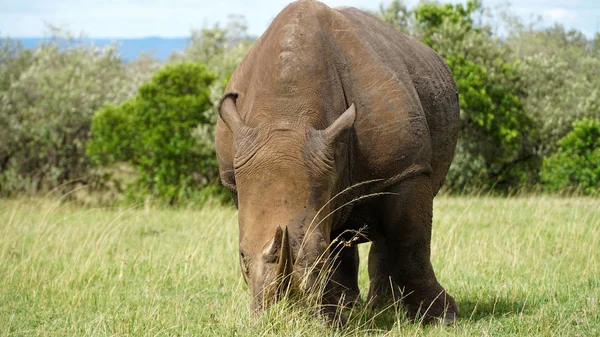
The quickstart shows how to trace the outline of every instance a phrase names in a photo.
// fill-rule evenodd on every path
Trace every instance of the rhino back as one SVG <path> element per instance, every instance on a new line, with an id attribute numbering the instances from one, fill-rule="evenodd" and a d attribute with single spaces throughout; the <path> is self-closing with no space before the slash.
<path id="1" fill-rule="evenodd" d="M 402 168 L 397 172 L 387 172 L 386 178 L 393 180 L 401 177 L 414 170 L 421 171 L 431 170 L 433 189 L 437 194 L 453 158 L 458 135 L 459 121 L 458 92 L 454 79 L 446 64 L 435 51 L 413 38 L 397 31 L 371 14 L 352 8 L 339 8 L 338 12 L 348 19 L 359 44 L 363 51 L 357 59 L 356 66 L 366 68 L 370 65 L 376 70 L 364 73 L 365 85 L 357 89 L 366 93 L 366 113 L 376 116 L 374 123 L 367 123 L 367 128 L 374 127 L 376 131 L 363 128 L 358 124 L 357 133 L 372 142 L 365 151 L 376 154 L 383 154 L 388 160 L 385 164 L 397 169 Z M 348 44 L 341 35 L 339 39 L 341 45 Z"/>
<path id="2" fill-rule="evenodd" d="M 412 38 L 398 32 L 371 15 L 352 8 L 332 9 L 321 3 L 310 0 L 301 0 L 290 5 L 280 13 L 234 72 L 225 92 L 239 92 L 238 108 L 244 121 L 251 127 L 262 123 L 297 125 L 311 125 L 318 129 L 323 129 L 332 122 L 353 102 L 358 106 L 352 148 L 353 155 L 350 182 L 382 178 L 387 186 L 409 175 L 423 172 L 432 174 L 435 192 L 439 188 L 453 156 L 458 130 L 458 109 L 456 87 L 448 68 L 436 53 Z M 219 120 L 216 139 L 221 175 L 232 170 L 233 144 L 229 130 Z"/>

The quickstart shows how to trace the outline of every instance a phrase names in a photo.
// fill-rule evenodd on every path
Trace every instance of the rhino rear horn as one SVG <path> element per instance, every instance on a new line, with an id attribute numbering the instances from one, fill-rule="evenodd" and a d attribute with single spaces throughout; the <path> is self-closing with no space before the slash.
<path id="1" fill-rule="evenodd" d="M 222 98 L 218 109 L 219 115 L 231 131 L 234 132 L 245 125 L 238 112 L 236 104 L 236 101 L 238 97 L 238 94 L 234 92 L 227 94 Z"/>
<path id="2" fill-rule="evenodd" d="M 283 234 L 284 232 L 280 226 L 278 226 L 276 230 L 274 238 L 273 238 L 270 242 L 263 250 L 263 255 L 268 256 L 279 256 L 283 240 Z"/>

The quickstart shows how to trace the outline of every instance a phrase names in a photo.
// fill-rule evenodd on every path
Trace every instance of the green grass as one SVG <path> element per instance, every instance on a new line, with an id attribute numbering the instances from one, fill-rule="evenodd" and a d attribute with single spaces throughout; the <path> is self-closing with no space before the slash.
<path id="1" fill-rule="evenodd" d="M 600 336 L 600 200 L 579 198 L 561 199 L 542 197 L 509 199 L 464 198 L 437 198 L 434 211 L 433 263 L 440 281 L 457 300 L 461 309 L 460 321 L 453 327 L 424 327 L 409 323 L 392 309 L 379 314 L 361 306 L 351 312 L 349 326 L 337 330 L 310 316 L 303 306 L 279 304 L 257 318 L 248 314 L 250 296 L 242 280 L 238 264 L 236 211 L 230 208 L 199 209 L 85 208 L 43 200 L 0 200 L 0 335 L 83 336 L 245 336 L 402 335 L 426 336 L 457 335 L 487 336 L 514 335 Z M 368 282 L 363 258 L 360 279 L 364 299 Z M 365 258 L 368 246 L 363 244 L 360 255 Z"/>

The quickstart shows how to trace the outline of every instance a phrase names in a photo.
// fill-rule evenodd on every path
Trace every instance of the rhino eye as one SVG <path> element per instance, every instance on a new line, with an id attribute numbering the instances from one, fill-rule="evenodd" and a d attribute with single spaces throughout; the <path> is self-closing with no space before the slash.
<path id="1" fill-rule="evenodd" d="M 248 272 L 247 268 L 244 254 L 240 252 L 240 263 L 242 271 L 245 277 L 247 276 Z"/>
<path id="2" fill-rule="evenodd" d="M 269 254 L 265 254 L 267 255 L 264 255 L 264 259 L 265 263 L 276 263 L 278 259 L 278 256 Z"/>

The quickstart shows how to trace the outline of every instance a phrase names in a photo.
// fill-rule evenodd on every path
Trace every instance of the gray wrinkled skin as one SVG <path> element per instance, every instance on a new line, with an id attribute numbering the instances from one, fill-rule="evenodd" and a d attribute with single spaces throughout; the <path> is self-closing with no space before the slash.
<path id="1" fill-rule="evenodd" d="M 282 288 L 280 278 L 286 277 L 294 289 L 305 291 L 312 286 L 319 269 L 327 260 L 336 267 L 322 302 L 349 305 L 360 299 L 357 282 L 358 256 L 356 246 L 333 249 L 327 247 L 346 230 L 366 227 L 366 236 L 373 244 L 369 255 L 370 301 L 378 307 L 404 293 L 403 303 L 412 319 L 423 314 L 427 322 L 441 318 L 450 323 L 458 314 L 456 303 L 438 283 L 430 262 L 432 200 L 440 188 L 453 157 L 458 134 L 459 112 L 456 85 L 445 63 L 433 50 L 410 37 L 398 32 L 373 16 L 353 8 L 330 8 L 316 1 L 302 0 L 289 5 L 274 20 L 232 75 L 222 102 L 216 134 L 216 149 L 222 182 L 238 199 L 240 259 L 243 274 L 253 297 L 253 310 L 259 310 L 275 299 Z M 325 216 L 354 198 L 371 193 L 386 193 L 348 204 L 330 216 Z M 366 181 L 370 181 L 329 202 L 331 198 L 348 187 Z"/>

